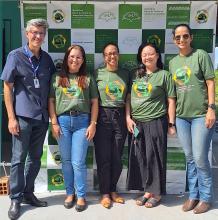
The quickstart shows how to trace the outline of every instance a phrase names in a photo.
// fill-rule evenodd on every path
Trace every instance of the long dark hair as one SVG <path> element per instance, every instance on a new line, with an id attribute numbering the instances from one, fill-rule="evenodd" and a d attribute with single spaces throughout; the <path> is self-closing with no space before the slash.
<path id="1" fill-rule="evenodd" d="M 146 67 L 142 62 L 141 54 L 143 49 L 147 46 L 149 46 L 155 49 L 156 53 L 159 55 L 158 58 L 157 62 L 157 66 L 159 69 L 163 69 L 163 65 L 161 57 L 161 54 L 159 49 L 155 44 L 146 42 L 143 42 L 139 47 L 138 49 L 137 58 L 138 65 L 137 72 L 138 77 L 143 77 L 146 73 Z"/>
<path id="2" fill-rule="evenodd" d="M 83 58 L 83 62 L 80 68 L 78 74 L 77 72 L 78 80 L 78 86 L 84 88 L 88 87 L 87 86 L 87 80 L 86 63 L 86 58 L 85 51 L 83 47 L 79 45 L 71 45 L 67 50 L 64 56 L 63 64 L 62 65 L 62 69 L 60 73 L 59 74 L 59 80 L 58 85 L 62 86 L 63 87 L 68 87 L 69 85 L 69 75 L 68 58 L 70 53 L 72 49 L 76 49 L 80 50 L 81 53 Z"/>

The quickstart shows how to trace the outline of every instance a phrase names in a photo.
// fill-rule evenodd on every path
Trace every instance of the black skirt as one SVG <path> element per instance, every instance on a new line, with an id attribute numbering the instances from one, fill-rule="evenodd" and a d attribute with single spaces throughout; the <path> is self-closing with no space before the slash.
<path id="1" fill-rule="evenodd" d="M 155 195 L 166 194 L 166 169 L 167 147 L 167 135 L 168 125 L 167 116 L 162 117 L 148 122 L 140 122 L 136 121 L 136 125 L 139 131 L 139 134 L 136 139 L 132 134 L 131 141 L 129 147 L 129 162 L 127 180 L 127 190 L 143 190 L 146 192 L 157 194 Z"/>

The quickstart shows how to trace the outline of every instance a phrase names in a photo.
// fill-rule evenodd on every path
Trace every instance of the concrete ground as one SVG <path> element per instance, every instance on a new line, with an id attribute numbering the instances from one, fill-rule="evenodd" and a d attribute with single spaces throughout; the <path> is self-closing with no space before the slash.
<path id="1" fill-rule="evenodd" d="M 135 198 L 140 194 L 136 193 L 124 193 L 121 195 L 125 198 L 126 202 L 125 204 L 113 204 L 112 208 L 108 210 L 102 207 L 99 203 L 99 193 L 89 193 L 87 197 L 88 207 L 84 212 L 80 213 L 76 212 L 74 208 L 70 209 L 65 209 L 63 205 L 64 198 L 65 196 L 63 192 L 55 193 L 54 192 L 48 193 L 36 193 L 37 197 L 47 201 L 49 206 L 45 208 L 36 208 L 29 205 L 22 205 L 20 220 L 70 220 L 74 219 L 79 220 L 135 220 L 139 219 L 142 220 L 159 220 L 157 219 L 166 220 L 218 220 L 218 190 L 216 190 L 214 203 L 212 209 L 208 212 L 203 214 L 197 215 L 191 211 L 186 213 L 181 210 L 181 206 L 184 201 L 187 197 L 187 195 L 181 194 L 173 194 L 164 196 L 160 205 L 154 208 L 149 209 L 144 207 L 140 207 L 135 205 Z M 10 199 L 6 196 L 0 196 L 0 220 L 4 220 L 8 219 L 7 213 L 10 205 Z"/>

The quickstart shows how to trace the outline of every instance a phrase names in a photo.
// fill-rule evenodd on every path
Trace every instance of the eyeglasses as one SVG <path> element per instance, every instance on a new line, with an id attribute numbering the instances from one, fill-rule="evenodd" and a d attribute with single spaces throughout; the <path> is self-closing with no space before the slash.
<path id="1" fill-rule="evenodd" d="M 118 56 L 118 52 L 112 52 L 110 53 L 105 53 L 104 55 L 109 57 L 114 56 Z"/>
<path id="2" fill-rule="evenodd" d="M 186 40 L 191 36 L 189 34 L 186 34 L 182 35 L 178 35 L 173 38 L 177 41 L 180 41 L 182 37 L 185 41 Z"/>
<path id="3" fill-rule="evenodd" d="M 35 36 L 36 36 L 40 35 L 38 36 L 43 37 L 45 36 L 45 32 L 32 31 L 28 31 L 31 33 Z"/>

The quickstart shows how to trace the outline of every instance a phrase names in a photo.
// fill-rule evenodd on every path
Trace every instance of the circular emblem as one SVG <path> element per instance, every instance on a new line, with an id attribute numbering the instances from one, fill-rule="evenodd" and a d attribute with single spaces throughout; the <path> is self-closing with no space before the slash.
<path id="1" fill-rule="evenodd" d="M 206 10 L 201 10 L 197 11 L 197 15 L 196 13 L 195 19 L 199 24 L 204 23 L 206 23 L 208 20 L 208 11 Z"/>
<path id="2" fill-rule="evenodd" d="M 159 49 L 161 42 L 161 40 L 158 35 L 150 35 L 147 39 L 148 42 L 153 44 L 157 46 Z"/>
<path id="3" fill-rule="evenodd" d="M 134 92 L 136 93 L 138 97 L 145 97 L 149 96 L 150 92 L 151 94 L 152 89 L 152 85 L 149 83 L 142 81 L 144 82 L 140 82 L 134 83 L 133 88 Z"/>
<path id="4" fill-rule="evenodd" d="M 123 87 L 122 83 L 117 80 L 113 82 L 109 82 L 106 86 L 105 91 L 108 96 L 113 100 L 117 100 L 121 99 L 123 94 L 124 89 L 124 85 Z"/>
<path id="5" fill-rule="evenodd" d="M 70 80 L 70 87 L 64 88 L 63 87 L 63 91 L 65 94 L 66 95 L 71 98 L 75 98 L 79 96 L 80 95 L 82 90 L 78 85 L 77 81 L 75 80 Z"/>
<path id="6" fill-rule="evenodd" d="M 56 68 L 56 69 L 58 72 L 61 71 L 62 67 L 63 61 L 62 59 L 56 59 L 55 61 L 54 59 L 54 64 Z"/>
<path id="7" fill-rule="evenodd" d="M 63 48 L 65 46 L 66 42 L 66 38 L 61 34 L 56 34 L 58 35 L 54 35 L 52 41 L 53 46 L 58 49 L 61 48 Z"/>
<path id="8" fill-rule="evenodd" d="M 64 13 L 61 9 L 56 9 L 58 10 L 54 10 L 52 14 L 52 18 L 55 23 L 63 23 L 65 18 L 65 14 Z"/>
<path id="9" fill-rule="evenodd" d="M 54 186 L 59 186 L 63 185 L 64 181 L 63 175 L 61 174 L 56 174 L 51 177 L 51 181 Z"/>
<path id="10" fill-rule="evenodd" d="M 52 157 L 55 163 L 58 165 L 61 163 L 61 156 L 59 151 L 54 152 L 52 153 Z"/>
<path id="11" fill-rule="evenodd" d="M 185 66 L 184 67 L 177 69 L 175 73 L 173 75 L 173 80 L 179 85 L 187 85 L 190 79 L 191 73 L 191 69 L 189 67 Z"/>

